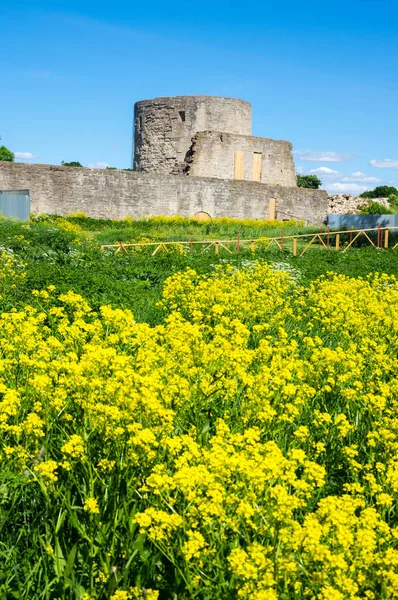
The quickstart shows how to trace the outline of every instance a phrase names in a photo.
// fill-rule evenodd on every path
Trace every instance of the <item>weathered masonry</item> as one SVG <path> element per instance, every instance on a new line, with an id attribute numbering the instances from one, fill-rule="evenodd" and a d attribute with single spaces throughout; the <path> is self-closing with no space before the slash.
<path id="1" fill-rule="evenodd" d="M 247 102 L 240 100 L 228 98 L 197 96 L 159 98 L 137 102 L 134 108 L 134 170 L 141 172 L 146 172 L 172 174 L 182 174 L 186 166 L 185 160 L 191 146 L 193 136 L 202 131 L 212 130 L 250 136 L 252 127 L 252 114 L 251 105 Z"/>
<path id="2" fill-rule="evenodd" d="M 245 180 L 273 185 L 296 186 L 296 179 L 291 143 L 284 141 L 280 141 L 252 136 L 252 112 L 250 103 L 237 99 L 200 96 L 161 98 L 137 102 L 135 106 L 135 141 L 134 169 L 139 172 L 178 174 L 186 174 L 190 176 Z"/>
<path id="3" fill-rule="evenodd" d="M 320 190 L 309 190 L 297 187 L 291 143 L 252 136 L 251 104 L 239 99 L 201 96 L 154 98 L 136 103 L 134 113 L 134 172 L 76 168 L 48 165 L 0 162 L 0 190 L 28 189 L 30 193 L 31 210 L 36 213 L 64 214 L 81 211 L 92 217 L 113 218 L 171 215 L 194 216 L 199 213 L 206 213 L 211 217 L 250 218 L 259 219 L 269 218 L 288 219 L 294 217 L 312 224 L 322 224 L 327 214 L 327 192 Z"/>
<path id="4" fill-rule="evenodd" d="M 291 150 L 292 146 L 289 142 L 277 141 L 269 139 L 216 132 L 203 132 L 196 135 L 192 140 L 191 153 L 187 160 L 187 173 L 192 176 L 212 177 L 222 179 L 233 179 L 251 181 L 272 185 L 278 185 L 290 187 L 296 187 L 296 180 L 294 164 Z"/>
<path id="5" fill-rule="evenodd" d="M 315 224 L 322 223 L 327 211 L 327 194 L 320 190 L 308 190 L 296 187 L 271 186 L 254 182 L 173 175 L 141 173 L 122 171 L 75 168 L 49 165 L 29 165 L 22 163 L 0 162 L 0 190 L 25 188 L 30 190 L 31 212 L 65 215 L 70 212 L 82 211 L 94 218 L 122 218 L 130 215 L 136 218 L 157 215 L 193 217 L 197 212 L 206 212 L 212 217 L 218 217 L 268 219 L 270 204 L 276 203 L 276 218 L 283 220 L 295 216 Z"/>

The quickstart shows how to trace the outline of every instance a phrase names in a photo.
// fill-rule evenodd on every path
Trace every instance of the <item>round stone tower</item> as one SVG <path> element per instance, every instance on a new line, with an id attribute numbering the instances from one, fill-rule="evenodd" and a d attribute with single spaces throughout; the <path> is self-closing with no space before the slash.
<path id="1" fill-rule="evenodd" d="M 183 172 L 185 158 L 190 149 L 192 137 L 198 132 L 213 131 L 251 136 L 252 130 L 252 113 L 250 103 L 239 99 L 205 96 L 179 96 L 174 97 L 164 97 L 140 101 L 135 104 L 134 111 L 134 170 L 142 172 L 177 174 Z"/>

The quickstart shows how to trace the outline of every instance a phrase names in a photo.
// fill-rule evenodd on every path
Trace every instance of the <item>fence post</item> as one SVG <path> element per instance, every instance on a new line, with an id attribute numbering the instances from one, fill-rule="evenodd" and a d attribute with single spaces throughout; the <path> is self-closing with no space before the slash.
<path id="1" fill-rule="evenodd" d="M 255 245 L 253 239 L 251 242 L 250 248 L 252 253 L 256 252 L 255 251 Z"/>
<path id="2" fill-rule="evenodd" d="M 327 250 L 331 249 L 330 248 L 330 226 L 328 226 L 327 241 Z"/>
<path id="3" fill-rule="evenodd" d="M 190 253 L 192 256 L 193 252 L 193 242 L 191 238 L 190 243 Z"/>
<path id="4" fill-rule="evenodd" d="M 385 230 L 384 247 L 387 248 L 388 248 L 389 240 L 389 230 L 387 227 Z"/>
<path id="5" fill-rule="evenodd" d="M 378 248 L 381 248 L 381 227 L 379 222 L 377 227 L 378 231 Z"/>
<path id="6" fill-rule="evenodd" d="M 237 241 L 237 253 L 240 253 L 240 234 L 238 234 Z"/>
<path id="7" fill-rule="evenodd" d="M 336 242 L 335 247 L 336 251 L 339 251 L 340 241 L 340 235 L 338 232 L 336 235 Z"/>
<path id="8" fill-rule="evenodd" d="M 280 249 L 282 253 L 284 249 L 284 232 L 282 229 L 281 236 L 281 242 Z"/>
<path id="9" fill-rule="evenodd" d="M 350 230 L 350 245 L 352 242 L 352 235 L 353 237 L 352 231 L 352 227 Z"/>
<path id="10" fill-rule="evenodd" d="M 218 240 L 215 244 L 215 252 L 217 256 L 219 253 L 219 243 Z"/>
<path id="11" fill-rule="evenodd" d="M 297 239 L 295 236 L 293 239 L 293 255 L 296 256 L 297 256 Z"/>

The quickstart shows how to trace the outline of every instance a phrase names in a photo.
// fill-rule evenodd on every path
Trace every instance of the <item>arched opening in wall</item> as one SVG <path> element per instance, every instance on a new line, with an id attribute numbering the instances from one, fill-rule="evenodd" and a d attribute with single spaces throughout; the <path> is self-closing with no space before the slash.
<path id="1" fill-rule="evenodd" d="M 195 214 L 192 218 L 197 221 L 207 221 L 211 220 L 211 216 L 206 212 L 202 211 L 200 211 L 196 213 Z"/>

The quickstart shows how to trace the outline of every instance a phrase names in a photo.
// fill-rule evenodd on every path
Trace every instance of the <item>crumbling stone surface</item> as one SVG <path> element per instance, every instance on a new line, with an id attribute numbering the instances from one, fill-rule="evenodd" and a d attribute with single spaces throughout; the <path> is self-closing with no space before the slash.
<path id="1" fill-rule="evenodd" d="M 238 99 L 207 96 L 177 96 L 175 97 L 164 97 L 141 101 L 136 103 L 134 109 L 134 170 L 141 172 L 180 174 L 184 172 L 185 158 L 191 147 L 192 139 L 198 131 L 219 130 L 229 133 L 245 135 L 251 135 L 252 121 L 252 112 L 250 103 Z"/>
<path id="2" fill-rule="evenodd" d="M 193 139 L 191 148 L 186 160 L 189 175 L 203 177 L 213 177 L 221 179 L 234 179 L 234 159 L 236 150 L 242 153 L 242 179 L 252 181 L 254 177 L 253 166 L 254 154 L 261 155 L 261 173 L 260 182 L 266 184 L 296 187 L 296 177 L 292 151 L 292 146 L 291 142 L 258 137 L 226 133 L 219 131 L 207 131 L 198 133 Z"/>
<path id="3" fill-rule="evenodd" d="M 349 194 L 328 195 L 328 214 L 359 214 L 363 208 L 371 202 L 376 202 L 390 209 L 390 204 L 388 198 L 367 199 Z"/>
<path id="4" fill-rule="evenodd" d="M 252 123 L 251 104 L 242 100 L 229 98 L 200 96 L 158 98 L 137 102 L 135 106 L 134 123 L 135 134 L 134 151 L 134 170 L 138 172 L 157 173 L 226 179 L 240 179 L 273 185 L 296 187 L 296 179 L 291 142 L 252 136 Z M 235 170 L 235 164 L 237 160 L 241 162 L 238 175 Z"/>

